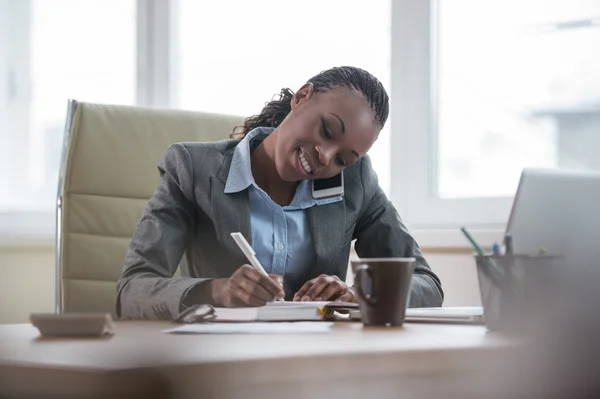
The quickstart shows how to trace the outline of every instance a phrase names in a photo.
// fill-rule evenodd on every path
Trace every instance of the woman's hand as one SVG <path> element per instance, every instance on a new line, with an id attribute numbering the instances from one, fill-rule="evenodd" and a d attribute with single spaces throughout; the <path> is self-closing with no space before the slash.
<path id="1" fill-rule="evenodd" d="M 352 288 L 348 286 L 336 276 L 325 275 L 323 274 L 318 277 L 306 282 L 298 292 L 294 296 L 293 301 L 332 301 L 355 302 L 355 294 Z"/>
<path id="2" fill-rule="evenodd" d="M 266 276 L 258 271 L 250 265 L 243 265 L 232 274 L 230 278 L 216 279 L 211 281 L 213 302 L 216 306 L 227 307 L 262 306 L 275 299 L 279 299 L 284 297 L 284 293 L 281 276 L 275 275 Z"/>

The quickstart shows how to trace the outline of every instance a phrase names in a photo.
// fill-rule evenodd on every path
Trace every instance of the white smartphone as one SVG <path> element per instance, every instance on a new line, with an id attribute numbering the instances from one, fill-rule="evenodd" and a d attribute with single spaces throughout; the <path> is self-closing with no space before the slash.
<path id="1" fill-rule="evenodd" d="M 313 198 L 318 199 L 328 198 L 333 197 L 344 195 L 344 186 L 343 171 L 337 175 L 327 179 L 321 179 L 313 180 L 312 188 L 312 192 Z"/>

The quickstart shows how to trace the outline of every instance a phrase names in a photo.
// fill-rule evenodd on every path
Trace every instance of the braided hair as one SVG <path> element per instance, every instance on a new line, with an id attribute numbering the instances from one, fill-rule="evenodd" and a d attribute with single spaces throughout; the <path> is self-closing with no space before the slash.
<path id="1" fill-rule="evenodd" d="M 385 89 L 378 79 L 365 70 L 356 67 L 342 66 L 323 71 L 310 79 L 306 83 L 311 83 L 315 92 L 325 92 L 338 87 L 347 87 L 362 94 L 369 105 L 380 128 L 384 126 L 389 114 L 389 98 Z M 236 127 L 231 135 L 231 138 L 242 138 L 249 132 L 257 127 L 278 127 L 291 111 L 291 103 L 294 93 L 288 88 L 283 88 L 280 93 L 264 106 L 260 114 L 252 116 L 246 119 L 243 126 Z"/>

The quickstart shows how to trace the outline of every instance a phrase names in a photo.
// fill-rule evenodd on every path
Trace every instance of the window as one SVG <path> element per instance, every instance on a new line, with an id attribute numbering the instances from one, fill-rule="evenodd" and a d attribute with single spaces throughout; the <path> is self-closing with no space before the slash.
<path id="1" fill-rule="evenodd" d="M 395 195 L 411 225 L 421 228 L 456 227 L 460 222 L 481 228 L 501 228 L 507 220 L 512 200 L 523 167 L 600 169 L 597 153 L 600 149 L 600 60 L 600 2 L 593 0 L 566 1 L 558 0 L 440 0 L 434 1 L 402 0 L 395 4 L 393 44 L 394 120 L 407 137 L 394 136 L 393 148 L 410 148 L 413 153 L 391 165 L 412 170 L 392 182 L 394 191 L 401 181 L 408 192 L 395 191 Z"/>
<path id="2" fill-rule="evenodd" d="M 13 215 L 2 219 L 3 225 L 0 230 L 20 229 L 9 224 L 31 220 L 29 228 L 41 227 L 47 235 L 52 231 L 60 155 L 68 98 L 84 101 L 130 104 L 135 103 L 135 54 L 135 0 L 0 0 L 0 116 L 0 214 Z"/>
<path id="3" fill-rule="evenodd" d="M 290 2 L 273 0 L 207 2 L 183 0 L 0 0 L 0 234 L 15 232 L 12 224 L 26 220 L 18 215 L 29 215 L 31 226 L 52 225 L 60 145 L 68 97 L 91 102 L 168 106 L 211 112 L 251 115 L 283 87 L 298 88 L 311 76 L 334 65 L 348 64 L 360 66 L 374 73 L 390 91 L 392 102 L 390 121 L 371 152 L 382 185 L 412 230 L 457 228 L 459 222 L 480 229 L 499 229 L 505 224 L 521 169 L 525 166 L 599 169 L 600 87 L 600 3 L 596 0 L 402 0 L 390 1 L 342 0 Z"/>
<path id="4" fill-rule="evenodd" d="M 187 0 L 0 0 L 0 236 L 20 234 L 52 236 L 58 167 L 68 99 L 117 104 L 138 104 L 249 116 L 259 112 L 263 105 L 284 86 L 296 90 L 312 75 L 336 65 L 357 65 L 372 72 L 390 89 L 391 1 L 344 0 L 291 2 L 271 0 L 230 0 L 215 2 Z M 371 152 L 383 189 L 389 192 L 390 173 L 389 160 L 389 122 Z"/>
<path id="5" fill-rule="evenodd" d="M 513 194 L 522 168 L 527 166 L 595 169 L 600 167 L 596 154 L 600 147 L 600 137 L 591 137 L 591 131 L 600 127 L 600 53 L 594 50 L 600 45 L 600 2 L 537 1 L 497 2 L 470 0 L 440 1 L 438 15 L 438 60 L 437 67 L 439 160 L 437 170 L 437 190 L 441 198 L 508 196 Z"/>

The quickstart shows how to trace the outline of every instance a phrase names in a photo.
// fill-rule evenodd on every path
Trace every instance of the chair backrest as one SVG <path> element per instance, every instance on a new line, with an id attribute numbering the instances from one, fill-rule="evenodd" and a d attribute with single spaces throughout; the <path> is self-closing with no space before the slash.
<path id="1" fill-rule="evenodd" d="M 107 312 L 115 315 L 116 283 L 120 275 L 128 245 L 143 211 L 159 181 L 157 165 L 164 151 L 172 143 L 190 141 L 214 141 L 228 138 L 234 126 L 242 124 L 244 120 L 240 117 L 176 110 L 84 103 L 71 100 L 68 109 L 57 203 L 56 282 L 56 312 Z"/>

